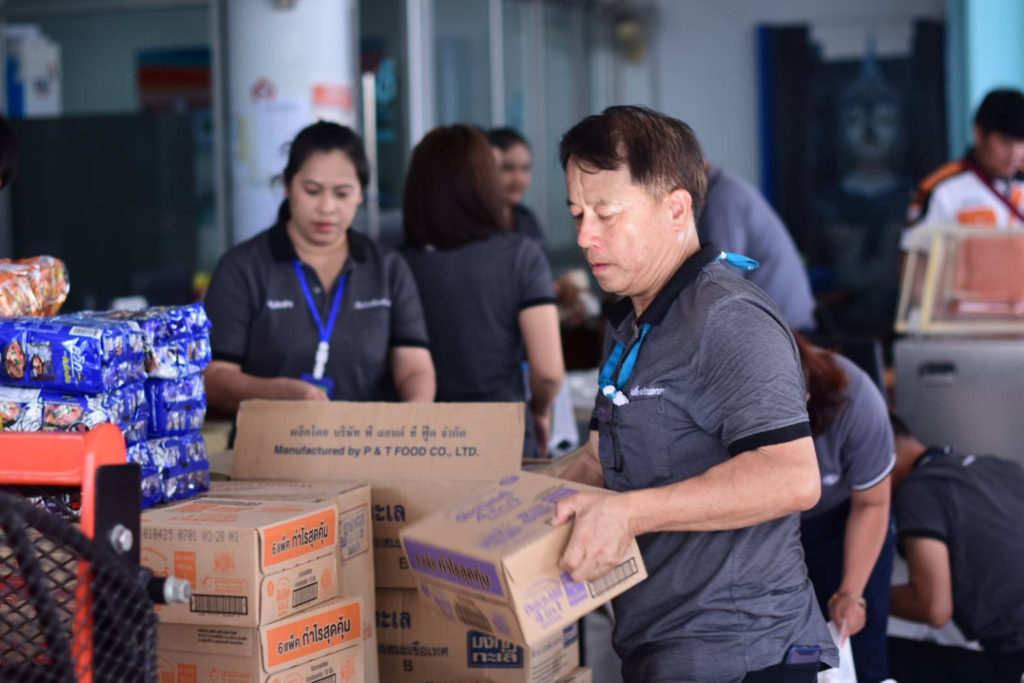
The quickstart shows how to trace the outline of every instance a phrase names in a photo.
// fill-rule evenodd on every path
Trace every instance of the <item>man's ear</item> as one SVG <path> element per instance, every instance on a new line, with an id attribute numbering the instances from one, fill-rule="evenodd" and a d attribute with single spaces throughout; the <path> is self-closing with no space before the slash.
<path id="1" fill-rule="evenodd" d="M 671 212 L 673 223 L 681 229 L 688 227 L 692 217 L 692 197 L 688 190 L 678 188 L 669 193 L 667 199 L 669 208 Z"/>

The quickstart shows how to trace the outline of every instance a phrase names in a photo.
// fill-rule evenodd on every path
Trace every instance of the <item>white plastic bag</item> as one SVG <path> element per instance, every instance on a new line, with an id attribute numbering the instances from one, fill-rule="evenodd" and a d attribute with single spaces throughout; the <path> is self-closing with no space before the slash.
<path id="1" fill-rule="evenodd" d="M 829 620 L 828 627 L 834 641 L 839 648 L 839 667 L 826 670 L 818 674 L 818 683 L 857 683 L 850 639 L 846 638 L 845 642 L 840 645 L 840 634 L 834 623 Z"/>

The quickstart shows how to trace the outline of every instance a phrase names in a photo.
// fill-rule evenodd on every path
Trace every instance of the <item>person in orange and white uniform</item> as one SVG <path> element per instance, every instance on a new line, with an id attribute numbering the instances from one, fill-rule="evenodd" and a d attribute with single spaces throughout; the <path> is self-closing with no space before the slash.
<path id="1" fill-rule="evenodd" d="M 997 89 L 988 93 L 977 110 L 974 120 L 974 145 L 964 158 L 946 163 L 922 181 L 908 209 L 908 227 L 902 235 L 901 248 L 905 251 L 928 251 L 937 226 L 960 225 L 974 227 L 1024 227 L 1024 130 L 1024 93 L 1010 89 Z"/>

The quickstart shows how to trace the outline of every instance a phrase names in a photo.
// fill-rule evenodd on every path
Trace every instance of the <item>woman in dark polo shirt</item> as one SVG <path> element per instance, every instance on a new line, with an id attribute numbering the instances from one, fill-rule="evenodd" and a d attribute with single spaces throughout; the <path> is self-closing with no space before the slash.
<path id="1" fill-rule="evenodd" d="M 894 442 L 885 400 L 869 376 L 849 359 L 814 346 L 795 331 L 808 393 L 808 412 L 822 481 L 820 502 L 801 514 L 801 537 L 810 579 L 824 615 L 851 639 L 858 682 L 875 683 L 888 679 L 887 626 L 895 539 L 890 530 L 890 479 L 895 460 Z"/>
<path id="2" fill-rule="evenodd" d="M 542 249 L 536 241 L 508 230 L 496 177 L 496 167 L 487 139 L 477 130 L 464 124 L 432 130 L 414 150 L 407 177 L 403 208 L 405 255 L 421 291 L 433 359 L 437 370 L 437 401 L 525 401 L 526 392 L 521 364 L 525 352 L 530 390 L 524 455 L 546 454 L 550 408 L 565 376 L 551 273 Z"/>
<path id="3" fill-rule="evenodd" d="M 497 128 L 490 130 L 487 134 L 498 168 L 499 185 L 504 203 L 503 209 L 504 215 L 512 230 L 534 239 L 543 245 L 545 240 L 544 233 L 535 214 L 521 202 L 531 183 L 532 151 L 528 141 L 519 132 L 512 128 Z"/>
<path id="4" fill-rule="evenodd" d="M 432 401 L 436 384 L 418 292 L 407 265 L 398 254 L 385 250 L 364 235 L 349 230 L 368 181 L 369 168 L 361 140 L 350 128 L 322 121 L 303 129 L 292 143 L 283 176 L 286 196 L 273 227 L 226 252 L 217 265 L 206 298 L 206 309 L 213 324 L 211 341 L 214 359 L 205 373 L 209 404 L 223 413 L 234 413 L 241 401 L 249 398 L 372 401 Z"/>

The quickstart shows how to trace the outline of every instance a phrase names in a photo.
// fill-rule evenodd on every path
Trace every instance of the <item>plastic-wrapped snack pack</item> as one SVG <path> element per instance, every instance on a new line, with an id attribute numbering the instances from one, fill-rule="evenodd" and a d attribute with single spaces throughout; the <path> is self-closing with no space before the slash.
<path id="1" fill-rule="evenodd" d="M 111 422 L 123 430 L 127 442 L 145 440 L 148 423 L 147 416 L 146 395 L 142 383 L 135 383 L 105 392 L 94 394 L 75 394 L 48 389 L 9 387 L 0 386 L 0 429 L 25 432 L 52 431 L 88 431 L 100 424 Z"/>
<path id="2" fill-rule="evenodd" d="M 0 321 L 0 385 L 58 389 L 80 393 L 100 393 L 134 382 L 141 381 L 145 377 L 142 336 L 140 328 L 132 322 L 114 322 L 60 316 L 52 318 L 22 318 Z"/>
<path id="3" fill-rule="evenodd" d="M 151 379 L 145 383 L 149 408 L 149 433 L 150 437 L 176 435 L 202 429 L 207 407 L 205 389 L 202 375 L 197 374 L 171 380 Z"/>
<path id="4" fill-rule="evenodd" d="M 143 332 L 146 346 L 146 372 L 151 378 L 173 379 L 200 373 L 209 365 L 212 356 L 209 338 L 211 324 L 201 303 L 175 307 L 157 307 L 128 311 L 87 312 L 79 315 L 85 318 L 116 321 L 129 320 L 138 324 Z"/>
<path id="5" fill-rule="evenodd" d="M 204 491 L 209 490 L 210 482 L 209 463 L 203 460 L 169 468 L 163 472 L 163 495 L 164 501 L 169 502 L 185 499 L 195 496 Z"/>
<path id="6" fill-rule="evenodd" d="M 207 461 L 207 454 L 205 441 L 202 435 L 198 433 L 193 433 L 180 436 L 149 439 L 146 443 L 150 456 L 151 464 L 159 468 L 164 469 L 196 462 Z"/>
<path id="7" fill-rule="evenodd" d="M 66 300 L 69 290 L 69 282 L 66 266 L 61 260 L 50 256 L 37 256 L 18 260 L 0 259 L 0 316 L 9 317 L 34 316 L 54 316 Z"/>
<path id="8" fill-rule="evenodd" d="M 163 493 L 164 481 L 161 472 L 156 468 L 151 466 L 147 467 L 143 466 L 141 473 L 141 508 L 146 509 L 163 502 Z"/>

